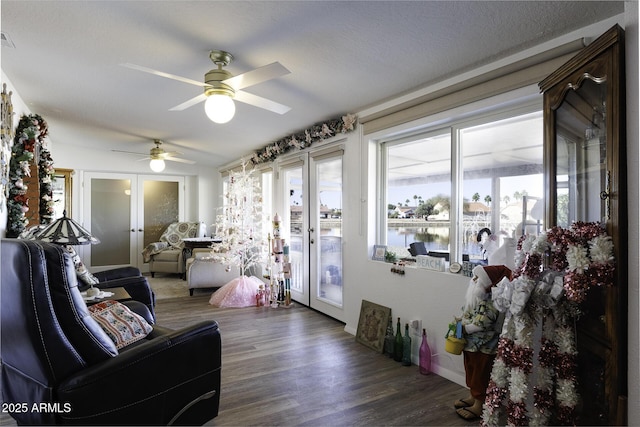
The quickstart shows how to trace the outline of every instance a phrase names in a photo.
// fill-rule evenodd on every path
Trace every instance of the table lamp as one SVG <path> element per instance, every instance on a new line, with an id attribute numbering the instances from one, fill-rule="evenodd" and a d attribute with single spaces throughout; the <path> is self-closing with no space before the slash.
<path id="1" fill-rule="evenodd" d="M 95 237 L 88 231 L 72 219 L 66 216 L 66 210 L 65 210 L 62 217 L 59 218 L 47 227 L 36 236 L 36 239 L 52 243 L 70 245 L 76 245 L 95 244 L 100 243 L 100 240 Z"/>
<path id="2" fill-rule="evenodd" d="M 77 273 L 80 265 L 83 273 L 89 274 L 76 252 L 70 246 L 75 245 L 96 244 L 101 242 L 88 231 L 72 219 L 67 217 L 65 209 L 62 217 L 59 218 L 35 236 L 37 240 L 58 244 L 66 246 L 67 250 L 71 253 Z M 87 296 L 96 296 L 100 293 L 99 289 L 94 287 L 92 283 L 89 283 L 90 287 L 87 291 Z"/>

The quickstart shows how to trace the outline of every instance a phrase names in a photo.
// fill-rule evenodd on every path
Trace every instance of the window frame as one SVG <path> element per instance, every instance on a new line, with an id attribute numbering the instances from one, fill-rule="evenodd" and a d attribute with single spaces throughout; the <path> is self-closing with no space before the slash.
<path id="1" fill-rule="evenodd" d="M 451 136 L 451 195 L 449 241 L 451 262 L 462 262 L 461 237 L 462 232 L 460 224 L 463 219 L 463 157 L 461 135 L 462 130 L 483 124 L 519 116 L 543 111 L 542 98 L 540 94 L 523 94 L 517 91 L 507 95 L 506 99 L 487 100 L 447 112 L 442 112 L 399 127 L 393 130 L 381 131 L 379 138 L 369 140 L 376 146 L 376 156 L 375 163 L 377 180 L 375 191 L 377 198 L 375 233 L 375 239 L 372 244 L 387 245 L 388 216 L 387 211 L 388 151 L 389 147 L 421 138 L 437 135 L 448 129 Z"/>

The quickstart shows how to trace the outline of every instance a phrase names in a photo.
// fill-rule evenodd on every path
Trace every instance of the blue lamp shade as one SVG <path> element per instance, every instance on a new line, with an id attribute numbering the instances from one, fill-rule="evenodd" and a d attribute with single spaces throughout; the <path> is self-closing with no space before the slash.
<path id="1" fill-rule="evenodd" d="M 52 243 L 70 245 L 76 245 L 95 244 L 100 243 L 100 240 L 90 234 L 91 233 L 78 224 L 73 219 L 66 217 L 66 211 L 64 211 L 63 216 L 51 224 L 36 236 L 36 239 Z"/>

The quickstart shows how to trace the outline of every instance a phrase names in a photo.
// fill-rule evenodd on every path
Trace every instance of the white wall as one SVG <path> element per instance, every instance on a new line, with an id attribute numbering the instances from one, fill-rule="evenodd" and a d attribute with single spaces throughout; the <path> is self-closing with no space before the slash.
<path id="1" fill-rule="evenodd" d="M 11 92 L 12 94 L 11 98 L 14 112 L 13 120 L 14 124 L 13 128 L 16 128 L 22 115 L 27 114 L 31 114 L 31 112 L 26 105 L 20 96 L 15 87 L 5 74 L 2 70 L 1 75 L 3 83 L 7 84 L 7 93 Z M 6 233 L 7 217 L 7 208 L 3 205 L 0 210 L 0 236 L 4 237 Z"/>
<path id="2" fill-rule="evenodd" d="M 640 175 L 639 120 L 640 116 L 639 105 L 639 54 L 640 50 L 639 41 L 639 9 L 637 1 L 627 1 L 625 5 L 625 15 L 624 19 L 626 42 L 626 67 L 627 139 L 628 194 L 627 192 L 629 219 L 628 229 L 629 241 L 628 259 L 629 277 L 628 288 L 629 292 L 628 311 L 629 338 L 628 385 L 628 419 L 629 425 L 637 425 L 640 421 L 640 317 L 639 313 L 640 301 L 639 285 L 640 281 L 640 228 L 639 224 L 640 216 Z"/>
<path id="3" fill-rule="evenodd" d="M 81 205 L 81 180 L 82 172 L 106 172 L 142 174 L 146 175 L 155 174 L 149 169 L 148 161 L 138 161 L 139 157 L 105 150 L 103 151 L 93 150 L 75 145 L 66 144 L 62 141 L 56 141 L 54 135 L 52 135 L 51 153 L 56 168 L 74 169 L 73 182 L 72 207 L 74 219 L 83 222 Z M 166 162 L 166 169 L 160 175 L 185 177 L 185 221 L 203 221 L 208 225 L 212 224 L 215 218 L 215 212 L 218 200 L 218 173 L 211 168 L 207 168 L 196 165 L 189 165 L 173 162 Z M 49 131 L 53 134 L 54 130 Z"/>

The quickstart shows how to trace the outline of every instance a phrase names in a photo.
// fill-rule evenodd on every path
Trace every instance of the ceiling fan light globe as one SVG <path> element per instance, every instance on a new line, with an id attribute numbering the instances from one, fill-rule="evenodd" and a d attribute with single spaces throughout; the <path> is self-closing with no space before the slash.
<path id="1" fill-rule="evenodd" d="M 235 111 L 235 105 L 232 98 L 226 95 L 213 94 L 207 97 L 205 104 L 205 111 L 210 120 L 216 123 L 222 124 L 230 121 L 234 117 Z"/>
<path id="2" fill-rule="evenodd" d="M 162 172 L 165 168 L 165 164 L 164 160 L 160 159 L 152 159 L 149 164 L 151 170 L 155 172 Z"/>

